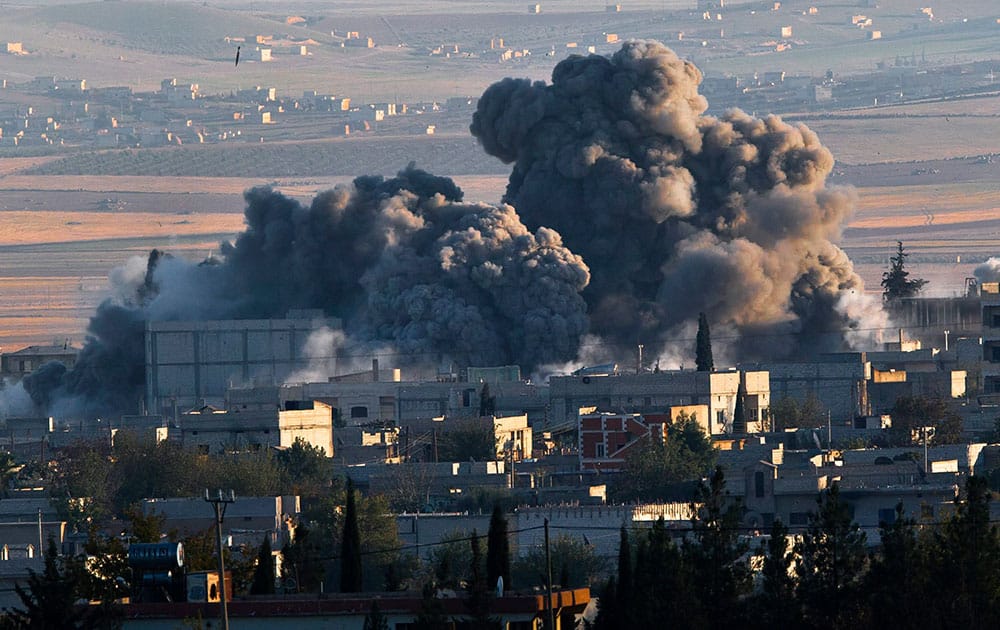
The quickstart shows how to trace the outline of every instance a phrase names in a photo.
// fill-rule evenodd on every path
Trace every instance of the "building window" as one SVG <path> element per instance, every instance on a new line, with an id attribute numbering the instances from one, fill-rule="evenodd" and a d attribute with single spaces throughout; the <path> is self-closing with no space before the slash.
<path id="1" fill-rule="evenodd" d="M 364 418 L 368 418 L 368 411 L 367 407 L 363 406 L 355 406 L 351 407 L 350 414 L 352 419 Z"/>
<path id="2" fill-rule="evenodd" d="M 604 442 L 600 442 L 595 445 L 595 456 L 598 458 L 604 458 L 606 454 L 605 451 L 605 446 Z"/>
<path id="3" fill-rule="evenodd" d="M 721 427 L 725 425 L 725 410 L 718 410 L 717 413 L 717 420 L 716 418 L 717 425 Z"/>
<path id="4" fill-rule="evenodd" d="M 756 471 L 754 474 L 755 498 L 763 498 L 765 494 L 764 473 L 761 471 Z"/>

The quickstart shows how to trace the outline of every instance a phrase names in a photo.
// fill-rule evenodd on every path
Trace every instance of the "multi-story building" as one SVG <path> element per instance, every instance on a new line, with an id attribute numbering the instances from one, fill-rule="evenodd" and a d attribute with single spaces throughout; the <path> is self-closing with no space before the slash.
<path id="1" fill-rule="evenodd" d="M 550 379 L 551 423 L 576 423 L 578 413 L 581 408 L 593 407 L 603 412 L 622 413 L 664 413 L 668 408 L 695 405 L 707 406 L 707 427 L 709 434 L 714 435 L 733 432 L 733 420 L 740 383 L 745 387 L 744 405 L 748 432 L 760 431 L 760 422 L 766 415 L 770 405 L 770 387 L 768 371 L 730 371 L 706 372 L 680 370 L 654 373 L 621 375 L 586 375 L 555 377 Z"/>
<path id="2" fill-rule="evenodd" d="M 45 363 L 56 361 L 63 363 L 68 369 L 74 367 L 80 348 L 66 344 L 55 346 L 30 346 L 14 352 L 3 354 L 0 358 L 0 375 L 17 379 L 27 375 Z"/>
<path id="3" fill-rule="evenodd" d="M 207 453 L 233 450 L 240 451 L 272 447 L 288 448 L 300 439 L 313 446 L 322 448 L 328 457 L 332 457 L 334 452 L 333 437 L 333 421 L 331 407 L 319 401 L 306 400 L 298 401 L 287 400 L 279 406 L 239 404 L 222 411 L 208 405 L 188 412 L 180 416 L 178 423 L 168 429 L 169 439 L 175 440 L 187 447 L 193 447 Z"/>
<path id="4" fill-rule="evenodd" d="M 983 394 L 1000 394 L 1000 283 L 992 282 L 982 283 L 980 294 L 982 314 L 982 341 L 983 361 L 982 370 Z"/>
<path id="5" fill-rule="evenodd" d="M 310 336 L 323 328 L 340 329 L 340 320 L 324 317 L 320 311 L 293 311 L 284 319 L 147 322 L 145 332 L 146 404 L 151 412 L 175 418 L 178 410 L 209 404 L 222 406 L 228 388 L 240 385 L 255 384 L 277 385 L 297 371 L 306 369 L 317 360 L 310 356 L 306 346 Z M 330 357 L 329 366 L 332 374 L 333 362 Z"/>

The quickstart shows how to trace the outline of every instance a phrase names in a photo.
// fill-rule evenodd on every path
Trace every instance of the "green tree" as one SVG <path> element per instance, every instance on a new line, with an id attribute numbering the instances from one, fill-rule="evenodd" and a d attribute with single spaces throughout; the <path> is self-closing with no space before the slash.
<path id="1" fill-rule="evenodd" d="M 483 570 L 483 561 L 480 540 L 475 529 L 473 530 L 470 545 L 471 556 L 470 579 L 467 589 L 467 597 L 465 603 L 470 619 L 470 626 L 477 630 L 496 630 L 499 626 L 498 621 L 490 616 L 491 600 L 491 590 Z"/>
<path id="2" fill-rule="evenodd" d="M 802 402 L 788 396 L 783 396 L 771 404 L 769 414 L 773 425 L 772 430 L 781 432 L 787 428 L 817 428 L 826 426 L 827 414 L 822 403 L 814 393 L 810 392 Z"/>
<path id="3" fill-rule="evenodd" d="M 550 543 L 550 554 L 553 571 L 553 581 L 564 588 L 578 588 L 595 586 L 598 578 L 604 574 L 606 569 L 606 561 L 596 554 L 593 547 L 585 543 L 580 537 L 563 533 L 554 537 Z M 543 587 L 547 584 L 547 568 L 544 549 L 540 547 L 533 547 L 514 564 L 513 578 L 520 588 Z"/>
<path id="4" fill-rule="evenodd" d="M 808 527 L 796 549 L 798 560 L 797 572 L 799 579 L 797 593 L 807 627 L 816 628 L 836 628 L 851 627 L 857 623 L 861 612 L 860 601 L 860 586 L 866 560 L 865 535 L 852 519 L 850 506 L 841 498 L 838 484 L 833 484 L 817 497 L 817 510 L 810 515 Z"/>
<path id="5" fill-rule="evenodd" d="M 282 576 L 286 582 L 290 580 L 294 582 L 296 592 L 318 592 L 326 574 L 325 565 L 320 559 L 326 552 L 319 539 L 306 524 L 300 522 L 293 530 L 294 534 L 293 540 L 285 544 L 282 550 Z"/>
<path id="6" fill-rule="evenodd" d="M 795 581 L 793 576 L 794 550 L 790 544 L 788 528 L 779 520 L 775 520 L 772 524 L 769 537 L 761 546 L 758 554 L 764 558 L 761 564 L 761 589 L 755 600 L 755 617 L 759 628 L 787 628 L 799 626 L 795 596 Z"/>
<path id="7" fill-rule="evenodd" d="M 377 599 L 372 599 L 371 607 L 365 618 L 363 626 L 363 630 L 389 630 L 389 626 L 387 618 L 381 611 Z"/>
<path id="8" fill-rule="evenodd" d="M 479 417 L 486 417 L 495 415 L 496 411 L 496 397 L 491 394 L 490 388 L 488 383 L 484 381 L 480 394 Z"/>
<path id="9" fill-rule="evenodd" d="M 694 613 L 691 604 L 698 599 L 692 594 L 690 575 L 679 548 L 672 540 L 662 517 L 638 540 L 632 592 L 619 594 L 619 601 L 624 602 L 627 611 L 627 628 L 668 628 L 673 627 L 696 628 Z"/>
<path id="10" fill-rule="evenodd" d="M 355 502 L 353 482 L 348 477 L 346 489 L 346 504 L 344 515 L 340 560 L 341 568 L 341 592 L 348 593 L 360 592 L 363 588 L 362 571 L 361 543 L 356 503 Z"/>
<path id="11" fill-rule="evenodd" d="M 425 583 L 422 590 L 421 607 L 418 615 L 414 622 L 415 630 L 450 630 L 452 626 L 445 613 L 443 605 L 439 599 L 435 597 L 435 591 L 431 583 Z"/>
<path id="12" fill-rule="evenodd" d="M 429 563 L 433 570 L 434 580 L 440 588 L 459 589 L 463 583 L 468 583 L 472 563 L 471 550 L 468 544 L 470 533 L 456 530 L 443 536 L 440 544 L 433 548 L 430 555 Z"/>
<path id="13" fill-rule="evenodd" d="M 256 564 L 250 589 L 250 593 L 254 595 L 275 594 L 275 582 L 276 578 L 274 560 L 272 553 L 271 541 L 269 535 L 265 535 L 257 554 Z"/>
<path id="14" fill-rule="evenodd" d="M 617 570 L 617 587 L 626 592 L 631 591 L 633 584 L 632 553 L 628 532 L 623 524 L 620 529 L 620 537 Z"/>
<path id="15" fill-rule="evenodd" d="M 711 470 L 716 458 L 716 452 L 702 429 L 693 416 L 681 414 L 676 421 L 668 425 L 665 443 L 656 439 L 646 438 L 627 455 L 623 472 L 616 481 L 615 494 L 619 500 L 664 500 L 690 497 L 691 487 L 683 485 L 699 479 Z"/>
<path id="16" fill-rule="evenodd" d="M 733 434 L 743 434 L 747 432 L 746 408 L 746 389 L 744 384 L 741 380 L 738 385 L 734 410 L 732 430 Z"/>
<path id="17" fill-rule="evenodd" d="M 698 602 L 695 606 L 705 618 L 707 627 L 714 628 L 734 627 L 740 625 L 742 616 L 741 601 L 750 589 L 750 572 L 745 560 L 749 545 L 738 533 L 743 510 L 741 503 L 728 495 L 725 488 L 725 480 L 722 468 L 717 466 L 707 482 L 700 482 L 692 507 L 695 515 L 692 521 L 692 537 L 683 544 L 684 560 L 691 574 L 692 590 Z"/>
<path id="18" fill-rule="evenodd" d="M 505 591 L 512 588 L 511 576 L 510 547 L 508 536 L 508 526 L 506 517 L 500 504 L 495 504 L 492 512 L 487 539 L 487 555 L 486 559 L 487 581 L 490 586 L 497 584 L 498 578 L 502 578 Z"/>
<path id="19" fill-rule="evenodd" d="M 947 402 L 940 397 L 904 396 L 896 400 L 892 413 L 892 425 L 891 434 L 894 442 L 903 445 L 921 444 L 923 438 L 922 427 L 933 427 L 932 433 L 929 437 L 930 441 L 936 444 L 960 443 L 963 441 L 961 417 L 951 409 Z"/>
<path id="20" fill-rule="evenodd" d="M 151 543 L 160 542 L 163 532 L 163 527 L 166 521 L 166 515 L 151 510 L 149 514 L 144 513 L 139 503 L 127 507 L 124 514 L 130 525 L 130 539 L 135 542 L 144 543 Z"/>
<path id="21" fill-rule="evenodd" d="M 460 462 L 471 461 L 491 461 L 496 459 L 497 444 L 492 422 L 475 419 L 457 420 L 454 426 L 450 427 L 441 434 L 438 439 L 438 457 L 440 461 Z"/>
<path id="22" fill-rule="evenodd" d="M 278 468 L 282 471 L 283 489 L 304 497 L 313 497 L 321 495 L 331 486 L 331 478 L 330 459 L 322 447 L 312 445 L 301 438 L 297 438 L 291 446 L 277 452 L 275 457 Z"/>
<path id="23" fill-rule="evenodd" d="M 619 596 L 615 578 L 612 574 L 608 579 L 598 598 L 598 612 L 595 618 L 593 626 L 593 630 L 617 630 L 624 627 L 622 617 L 624 613 L 617 604 Z"/>
<path id="24" fill-rule="evenodd" d="M 83 607 L 75 605 L 80 593 L 79 571 L 69 568 L 67 560 L 59 558 L 55 540 L 49 537 L 43 570 L 40 574 L 30 570 L 26 588 L 15 584 L 15 592 L 23 607 L 8 610 L 3 618 L 2 628 L 45 629 L 105 629 L 122 627 L 120 613 L 109 607 Z"/>
<path id="25" fill-rule="evenodd" d="M 696 367 L 697 371 L 714 371 L 714 364 L 709 325 L 706 314 L 703 312 L 699 313 L 698 328 L 696 339 Z"/>
<path id="26" fill-rule="evenodd" d="M 897 241 L 897 247 L 896 254 L 890 258 L 890 267 L 888 271 L 884 272 L 881 284 L 883 288 L 883 300 L 888 301 L 916 296 L 928 282 L 923 279 L 909 279 L 909 273 L 905 268 L 905 261 L 908 256 L 905 252 L 901 241 Z"/>
<path id="27" fill-rule="evenodd" d="M 972 476 L 966 480 L 963 496 L 956 500 L 956 509 L 954 515 L 937 528 L 931 541 L 930 588 L 934 595 L 932 615 L 926 627 L 993 628 L 1000 626 L 1000 534 L 996 525 L 990 519 L 991 494 L 984 478 Z"/>
<path id="28" fill-rule="evenodd" d="M 926 604 L 935 600 L 935 594 L 929 587 L 929 568 L 926 563 L 927 556 L 917 536 L 915 521 L 905 515 L 902 503 L 898 503 L 895 509 L 892 522 L 880 522 L 881 552 L 873 555 L 869 572 L 866 577 L 866 590 L 870 601 L 877 601 L 880 605 L 870 607 L 871 623 L 873 627 L 883 627 L 922 628 L 934 614 Z"/>

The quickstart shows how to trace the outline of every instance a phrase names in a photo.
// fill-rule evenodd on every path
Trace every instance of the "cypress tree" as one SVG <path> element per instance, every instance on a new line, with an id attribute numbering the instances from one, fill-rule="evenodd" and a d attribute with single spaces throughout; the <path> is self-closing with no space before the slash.
<path id="1" fill-rule="evenodd" d="M 373 599 L 369 612 L 366 616 L 363 626 L 363 630 L 389 630 L 388 620 L 379 608 L 377 599 Z"/>
<path id="2" fill-rule="evenodd" d="M 484 630 L 495 630 L 498 624 L 496 620 L 490 617 L 490 586 L 486 581 L 482 566 L 482 552 L 477 531 L 473 530 L 470 542 L 472 554 L 470 572 L 470 578 L 467 590 L 468 596 L 465 603 L 469 613 L 471 627 Z"/>
<path id="3" fill-rule="evenodd" d="M 362 588 L 362 566 L 360 537 L 354 493 L 353 481 L 348 476 L 346 488 L 346 496 L 345 517 L 341 549 L 341 592 L 347 593 L 360 592 Z"/>
<path id="4" fill-rule="evenodd" d="M 627 610 L 632 590 L 633 582 L 632 555 L 628 532 L 623 524 L 620 530 L 620 539 L 618 559 L 616 591 L 618 607 L 622 611 Z"/>
<path id="5" fill-rule="evenodd" d="M 742 434 L 747 432 L 746 412 L 745 407 L 746 389 L 741 379 L 737 389 L 732 429 L 732 432 L 736 434 Z"/>
<path id="6" fill-rule="evenodd" d="M 890 257 L 890 269 L 883 273 L 883 278 L 881 284 L 883 288 L 883 300 L 890 301 L 901 298 L 913 297 L 917 295 L 928 282 L 923 279 L 908 279 L 909 272 L 905 270 L 905 259 L 908 255 L 904 249 L 901 241 L 897 241 L 897 250 L 895 256 Z"/>
<path id="7" fill-rule="evenodd" d="M 699 313 L 698 328 L 696 340 L 696 367 L 697 371 L 714 371 L 714 365 L 709 326 L 706 314 L 703 312 Z"/>
<path id="8" fill-rule="evenodd" d="M 491 395 L 491 391 L 487 382 L 484 381 L 480 394 L 479 416 L 482 417 L 492 416 L 495 414 L 496 402 L 496 397 Z"/>
<path id="9" fill-rule="evenodd" d="M 612 575 L 608 580 L 598 602 L 598 612 L 593 625 L 594 630 L 617 630 L 622 627 L 621 618 L 621 612 L 617 606 L 618 596 L 614 575 Z"/>
<path id="10" fill-rule="evenodd" d="M 491 518 L 487 540 L 487 556 L 486 560 L 487 578 L 487 584 L 492 588 L 497 582 L 498 578 L 502 577 L 505 591 L 511 588 L 510 569 L 510 554 L 507 519 L 499 503 L 495 503 Z"/>
<path id="11" fill-rule="evenodd" d="M 257 565 L 254 572 L 250 593 L 254 595 L 275 594 L 275 569 L 270 540 L 270 536 L 265 536 L 258 553 L 257 560 Z"/>

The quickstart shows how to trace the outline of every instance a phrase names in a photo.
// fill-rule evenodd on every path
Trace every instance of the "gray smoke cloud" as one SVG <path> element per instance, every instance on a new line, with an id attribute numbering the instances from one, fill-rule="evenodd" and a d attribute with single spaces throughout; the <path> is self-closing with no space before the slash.
<path id="1" fill-rule="evenodd" d="M 851 191 L 825 185 L 835 160 L 810 129 L 770 116 L 758 119 L 735 109 L 718 118 L 705 115 L 707 103 L 699 93 L 700 71 L 657 42 L 629 42 L 610 58 L 573 56 L 557 64 L 550 83 L 506 78 L 485 90 L 470 128 L 487 152 L 514 166 L 501 205 L 465 203 L 455 182 L 410 167 L 392 179 L 369 175 L 319 195 L 307 206 L 265 187 L 246 192 L 246 230 L 222 246 L 219 255 L 196 264 L 154 250 L 143 264 L 128 265 L 115 274 L 115 297 L 101 306 L 89 325 L 90 338 L 73 370 L 47 365 L 24 383 L 36 404 L 47 409 L 67 404 L 90 413 L 136 409 L 143 386 L 143 328 L 147 320 L 283 317 L 289 309 L 319 309 L 344 321 L 344 337 L 325 345 L 347 356 L 392 346 L 400 361 L 473 365 L 519 364 L 528 372 L 574 360 L 626 360 L 626 355 L 599 357 L 608 345 L 642 343 L 665 364 L 682 363 L 694 340 L 684 340 L 699 312 L 707 312 L 720 347 L 716 354 L 735 360 L 836 350 L 871 336 L 886 323 L 878 301 L 864 294 L 863 283 L 836 242 L 854 204 Z"/>
<path id="2" fill-rule="evenodd" d="M 664 345 L 702 311 L 714 325 L 737 331 L 741 355 L 797 353 L 803 345 L 815 351 L 841 349 L 848 341 L 843 331 L 874 329 L 885 322 L 880 308 L 863 294 L 863 284 L 846 255 L 835 243 L 854 205 L 851 191 L 825 185 L 835 159 L 807 126 L 787 124 L 775 115 L 757 119 L 735 109 L 718 118 L 705 115 L 707 103 L 697 90 L 703 76 L 696 67 L 656 41 L 628 42 L 612 56 L 572 56 L 556 65 L 549 83 L 507 78 L 489 87 L 481 97 L 470 129 L 487 152 L 514 166 L 503 201 L 514 205 L 528 228 L 546 226 L 557 230 L 571 250 L 582 255 L 593 277 L 586 293 L 593 332 L 613 342 L 659 341 Z"/>
<path id="3" fill-rule="evenodd" d="M 991 257 L 983 263 L 979 265 L 974 269 L 973 273 L 980 284 L 987 282 L 996 282 L 1000 281 L 1000 258 L 995 257 Z"/>
<path id="4" fill-rule="evenodd" d="M 223 243 L 218 256 L 194 263 L 153 250 L 143 269 L 132 261 L 113 274 L 115 297 L 101 305 L 89 325 L 89 338 L 73 370 L 50 363 L 24 381 L 36 405 L 94 415 L 119 410 L 136 411 L 144 382 L 144 326 L 146 321 L 284 317 L 289 309 L 320 309 L 344 322 L 343 337 L 317 341 L 314 362 L 326 362 L 322 348 L 349 353 L 394 349 L 398 363 L 489 365 L 509 363 L 529 366 L 572 358 L 589 322 L 581 292 L 590 279 L 583 260 L 563 246 L 559 233 L 544 227 L 529 232 L 509 205 L 463 204 L 461 191 L 450 179 L 433 176 L 410 166 L 394 178 L 366 176 L 318 195 L 308 207 L 267 187 L 246 191 L 246 229 L 231 242 Z"/>

